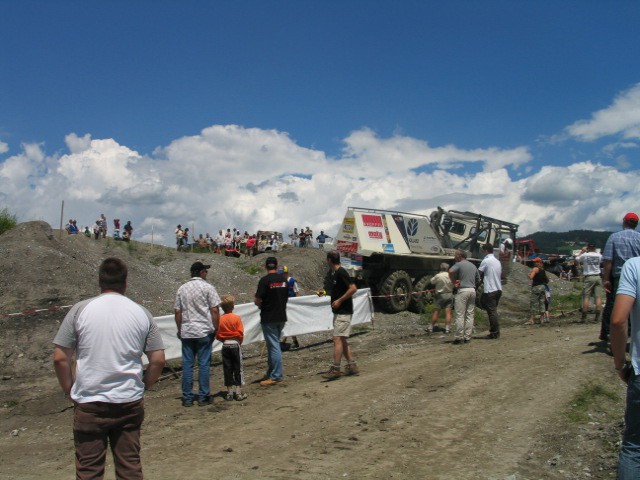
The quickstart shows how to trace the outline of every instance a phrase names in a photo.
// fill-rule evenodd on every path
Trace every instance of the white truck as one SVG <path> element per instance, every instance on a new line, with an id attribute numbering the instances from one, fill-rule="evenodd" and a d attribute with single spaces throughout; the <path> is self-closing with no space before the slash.
<path id="1" fill-rule="evenodd" d="M 438 207 L 429 216 L 403 212 L 353 207 L 349 207 L 336 237 L 336 249 L 341 252 L 341 262 L 359 287 L 367 286 L 384 310 L 394 313 L 408 309 L 419 313 L 432 298 L 428 291 L 431 278 L 438 272 L 441 263 L 453 264 L 455 249 L 467 250 L 468 259 L 478 266 L 482 258 L 481 247 L 486 243 L 493 245 L 495 254 L 503 265 L 503 284 L 511 268 L 512 250 L 518 228 L 516 224 L 470 212 L 450 211 Z"/>

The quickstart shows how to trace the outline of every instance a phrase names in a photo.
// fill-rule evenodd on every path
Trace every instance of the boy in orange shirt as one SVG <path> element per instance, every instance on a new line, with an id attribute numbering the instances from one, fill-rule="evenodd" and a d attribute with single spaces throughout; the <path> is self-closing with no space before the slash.
<path id="1" fill-rule="evenodd" d="M 241 387 L 244 382 L 241 345 L 244 337 L 244 328 L 240 316 L 232 313 L 235 305 L 235 297 L 228 295 L 223 297 L 220 305 L 225 313 L 219 318 L 218 327 L 216 333 L 216 338 L 223 343 L 221 354 L 222 358 L 224 377 L 224 382 L 227 390 L 226 400 L 235 400 L 240 401 L 246 399 L 247 395 L 241 391 Z"/>

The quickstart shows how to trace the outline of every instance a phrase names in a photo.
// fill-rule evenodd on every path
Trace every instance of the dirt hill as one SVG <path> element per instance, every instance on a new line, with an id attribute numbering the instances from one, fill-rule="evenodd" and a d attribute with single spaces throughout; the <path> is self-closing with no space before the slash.
<path id="1" fill-rule="evenodd" d="M 148 478 L 182 479 L 186 468 L 191 479 L 209 479 L 214 471 L 233 478 L 272 478 L 331 479 L 335 478 L 534 479 L 613 478 L 625 391 L 615 376 L 606 346 L 596 342 L 598 326 L 576 323 L 576 313 L 554 317 L 550 325 L 530 327 L 522 325 L 528 316 L 528 267 L 515 264 L 501 304 L 502 336 L 498 342 L 481 339 L 485 325 L 482 312 L 476 337 L 469 345 L 452 346 L 450 336 L 424 334 L 425 317 L 408 312 L 392 315 L 376 312 L 374 325 L 357 331 L 351 340 L 363 374 L 327 383 L 318 376 L 331 358 L 331 342 L 326 334 L 302 336 L 302 349 L 285 353 L 286 386 L 268 389 L 251 382 L 263 375 L 266 362 L 259 345 L 245 347 L 248 401 L 226 402 L 217 396 L 212 407 L 184 409 L 179 402 L 180 380 L 169 373 L 147 397 L 147 418 L 143 435 L 143 460 Z M 41 222 L 28 222 L 0 236 L 0 314 L 65 305 L 98 294 L 96 275 L 98 263 L 108 256 L 121 256 L 130 268 L 129 295 L 158 315 L 171 313 L 176 288 L 187 279 L 190 264 L 198 259 L 213 265 L 209 279 L 221 293 L 234 293 L 240 303 L 251 301 L 265 256 L 248 259 L 179 252 L 163 247 L 63 235 Z M 68 478 L 74 475 L 70 404 L 60 395 L 51 364 L 51 341 L 66 310 L 0 317 L 1 382 L 0 387 L 0 477 L 12 479 Z M 325 270 L 323 251 L 288 248 L 277 254 L 281 263 L 288 265 L 306 293 L 320 287 Z M 554 296 L 577 292 L 580 285 L 552 279 Z M 221 368 L 214 355 L 213 389 L 221 388 Z"/>

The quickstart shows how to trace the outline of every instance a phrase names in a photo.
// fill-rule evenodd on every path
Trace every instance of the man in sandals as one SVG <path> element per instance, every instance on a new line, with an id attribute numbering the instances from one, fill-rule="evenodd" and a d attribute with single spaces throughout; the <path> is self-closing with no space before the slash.
<path id="1" fill-rule="evenodd" d="M 333 364 L 327 373 L 323 374 L 323 378 L 330 380 L 337 379 L 342 375 L 341 368 L 341 360 L 344 355 L 347 362 L 344 375 L 357 375 L 359 370 L 348 342 L 351 329 L 351 322 L 353 311 L 353 303 L 352 296 L 356 293 L 357 288 L 345 269 L 340 266 L 340 254 L 336 251 L 329 251 L 327 255 L 327 263 L 329 267 L 329 280 L 326 285 L 330 291 L 334 330 L 333 334 L 334 348 L 334 357 Z M 324 290 L 317 293 L 321 296 L 328 293 Z"/>

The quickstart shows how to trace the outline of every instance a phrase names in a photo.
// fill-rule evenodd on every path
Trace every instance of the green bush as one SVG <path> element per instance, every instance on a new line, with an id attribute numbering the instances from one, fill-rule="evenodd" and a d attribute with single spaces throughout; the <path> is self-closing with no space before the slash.
<path id="1" fill-rule="evenodd" d="M 13 228 L 18 224 L 16 215 L 11 214 L 6 207 L 0 211 L 0 234 L 1 234 Z"/>

